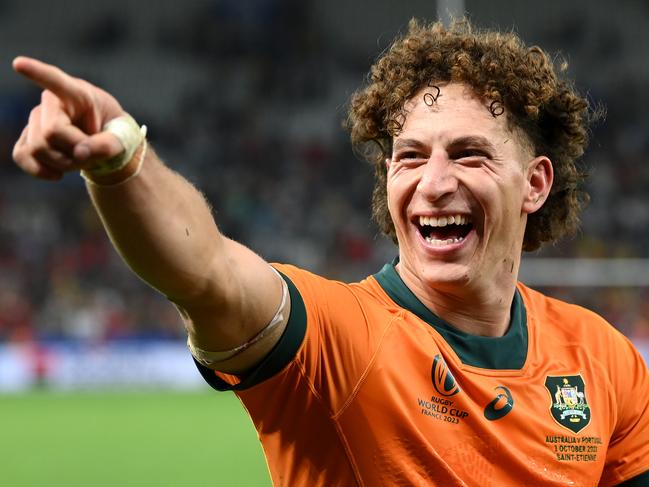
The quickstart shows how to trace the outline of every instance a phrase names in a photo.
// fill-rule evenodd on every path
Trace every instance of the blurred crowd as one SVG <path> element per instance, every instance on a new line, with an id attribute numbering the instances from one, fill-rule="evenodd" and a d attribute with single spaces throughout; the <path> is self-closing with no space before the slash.
<path id="1" fill-rule="evenodd" d="M 341 124 L 350 92 L 362 82 L 372 58 L 334 50 L 325 43 L 304 2 L 256 0 L 254 10 L 237 1 L 205 2 L 206 7 L 181 21 L 159 25 L 150 57 L 169 51 L 196 61 L 197 81 L 175 101 L 173 118 L 146 110 L 132 115 L 149 126 L 150 142 L 166 162 L 197 185 L 212 204 L 218 224 L 225 234 L 247 244 L 269 260 L 293 263 L 333 278 L 355 280 L 374 272 L 396 254 L 396 248 L 381 236 L 370 220 L 371 167 L 354 156 Z M 151 338 L 181 340 L 185 334 L 174 307 L 131 274 L 110 245 L 89 202 L 80 176 L 71 174 L 58 184 L 36 181 L 20 173 L 11 163 L 11 149 L 39 95 L 36 90 L 0 93 L 0 342 L 45 341 L 75 339 L 90 343 Z M 582 233 L 560 245 L 543 250 L 535 256 L 649 258 L 649 126 L 632 106 L 648 99 L 637 79 L 620 79 L 613 85 L 600 84 L 590 98 L 607 106 L 607 121 L 596 126 L 585 162 L 592 200 L 584 216 Z M 649 339 L 649 288 L 549 288 L 555 296 L 596 309 L 630 337 Z M 110 16 L 85 27 L 76 42 L 95 51 L 97 64 L 105 57 L 128 56 L 129 47 L 116 40 L 127 37 L 128 24 Z M 565 49 L 578 40 L 566 38 L 558 41 Z M 586 81 L 589 73 L 575 73 Z"/>

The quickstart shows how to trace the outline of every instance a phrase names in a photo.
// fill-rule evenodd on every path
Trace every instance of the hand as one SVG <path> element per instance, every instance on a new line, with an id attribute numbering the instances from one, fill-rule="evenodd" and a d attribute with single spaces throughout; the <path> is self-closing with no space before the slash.
<path id="1" fill-rule="evenodd" d="M 14 70 L 42 88 L 41 103 L 31 111 L 28 122 L 13 149 L 13 157 L 17 165 L 29 174 L 42 179 L 59 180 L 65 172 L 74 171 L 89 167 L 95 163 L 118 155 L 124 150 L 118 138 L 108 132 L 102 132 L 102 127 L 109 121 L 124 114 L 124 111 L 116 99 L 103 90 L 81 79 L 72 77 L 56 67 L 28 57 L 18 57 L 12 62 Z"/>

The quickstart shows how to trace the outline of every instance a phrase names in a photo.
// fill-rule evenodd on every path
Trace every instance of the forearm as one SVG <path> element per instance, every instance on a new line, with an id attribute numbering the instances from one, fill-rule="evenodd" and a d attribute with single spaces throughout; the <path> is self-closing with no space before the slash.
<path id="1" fill-rule="evenodd" d="M 139 174 L 121 184 L 105 186 L 88 183 L 88 192 L 114 246 L 133 271 L 149 284 L 175 301 L 181 302 L 197 298 L 213 285 L 216 260 L 223 249 L 223 239 L 219 233 L 208 205 L 202 195 L 186 180 L 160 162 L 154 151 L 149 148 Z"/>
<path id="2" fill-rule="evenodd" d="M 201 194 L 186 180 L 162 164 L 150 148 L 145 152 L 144 132 L 129 118 L 113 96 L 82 79 L 72 77 L 57 67 L 31 58 L 18 57 L 12 64 L 16 71 L 42 88 L 41 101 L 30 113 L 29 119 L 13 149 L 12 155 L 19 167 L 34 177 L 57 181 L 66 173 L 81 170 L 87 179 L 90 196 L 115 247 L 131 268 L 144 280 L 174 301 L 182 309 L 186 325 L 195 345 L 207 351 L 231 350 L 249 342 L 271 321 L 282 299 L 281 280 L 273 269 L 259 256 L 244 246 L 222 236 L 219 232 L 208 205 Z M 274 345 L 282 331 L 278 328 L 277 336 L 270 334 L 259 347 L 251 347 L 231 361 L 219 365 L 230 371 L 242 371 L 258 363 Z"/>

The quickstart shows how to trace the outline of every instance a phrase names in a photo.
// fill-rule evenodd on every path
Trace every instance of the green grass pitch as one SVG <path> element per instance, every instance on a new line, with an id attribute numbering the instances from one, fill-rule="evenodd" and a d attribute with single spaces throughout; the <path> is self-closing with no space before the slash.
<path id="1" fill-rule="evenodd" d="M 37 486 L 94 487 L 157 486 L 255 486 L 267 487 L 271 485 L 262 451 L 252 424 L 235 395 L 207 391 L 187 393 L 163 392 L 98 392 L 66 393 L 44 392 L 0 396 L 0 484 L 9 487 Z"/>

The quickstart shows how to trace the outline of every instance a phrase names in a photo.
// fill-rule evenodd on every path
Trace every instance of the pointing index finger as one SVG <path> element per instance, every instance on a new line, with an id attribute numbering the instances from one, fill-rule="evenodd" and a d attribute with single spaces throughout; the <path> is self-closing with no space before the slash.
<path id="1" fill-rule="evenodd" d="M 27 78 L 45 90 L 49 90 L 64 102 L 70 102 L 75 105 L 80 102 L 84 94 L 69 75 L 57 67 L 29 57 L 20 56 L 15 58 L 12 64 L 14 70 L 18 73 Z"/>

